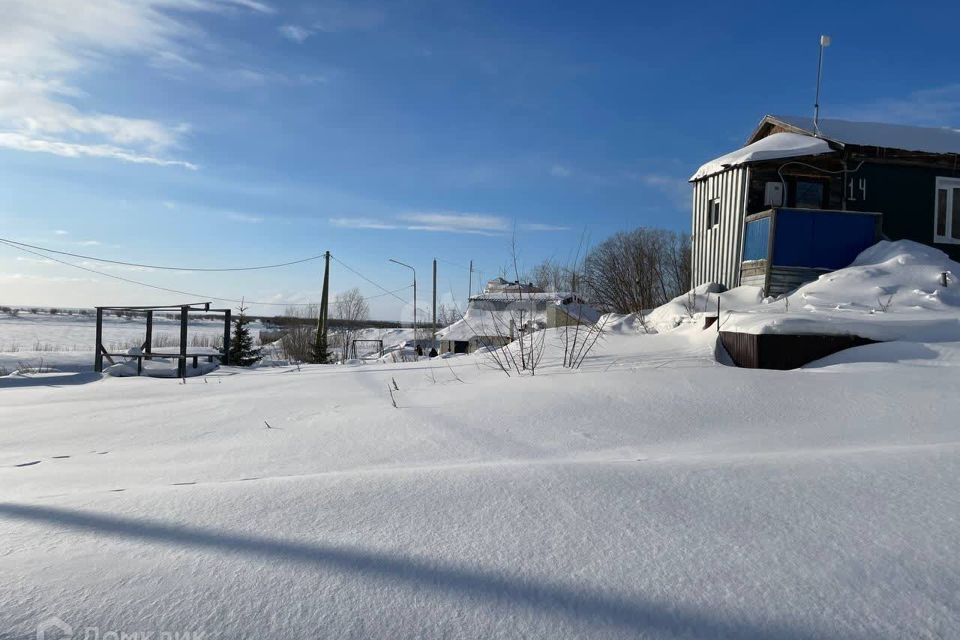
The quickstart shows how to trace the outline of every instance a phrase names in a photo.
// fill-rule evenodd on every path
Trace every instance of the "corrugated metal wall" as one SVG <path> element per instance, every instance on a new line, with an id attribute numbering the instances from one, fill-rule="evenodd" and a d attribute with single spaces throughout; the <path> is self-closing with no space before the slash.
<path id="1" fill-rule="evenodd" d="M 749 167 L 735 167 L 707 177 L 694 183 L 692 202 L 692 267 L 693 287 L 708 282 L 718 282 L 730 288 L 739 285 L 739 270 L 741 259 L 743 226 L 745 217 L 747 188 L 749 177 Z M 717 197 L 720 202 L 720 223 L 711 228 L 709 222 L 709 203 Z"/>

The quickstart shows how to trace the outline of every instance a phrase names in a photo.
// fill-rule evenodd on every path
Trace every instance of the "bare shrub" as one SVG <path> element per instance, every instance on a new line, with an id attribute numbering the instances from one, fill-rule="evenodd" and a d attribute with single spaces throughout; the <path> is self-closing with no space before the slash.
<path id="1" fill-rule="evenodd" d="M 584 263 L 585 287 L 591 300 L 601 309 L 621 313 L 636 313 L 659 306 L 688 290 L 690 281 L 690 240 L 687 234 L 658 229 L 641 228 L 626 232 L 620 232 L 605 240 L 589 252 Z"/>
<path id="2" fill-rule="evenodd" d="M 331 346 L 339 350 L 341 359 L 345 361 L 349 358 L 350 346 L 359 335 L 361 330 L 360 323 L 369 319 L 369 306 L 358 288 L 352 288 L 335 296 L 333 302 L 333 311 L 336 318 L 344 323 L 335 330 L 331 337 Z"/>
<path id="3" fill-rule="evenodd" d="M 296 362 L 311 362 L 312 358 L 314 343 L 316 339 L 316 323 L 319 316 L 319 304 L 286 308 L 284 322 L 282 330 L 283 334 L 280 343 L 281 349 L 284 359 Z"/>

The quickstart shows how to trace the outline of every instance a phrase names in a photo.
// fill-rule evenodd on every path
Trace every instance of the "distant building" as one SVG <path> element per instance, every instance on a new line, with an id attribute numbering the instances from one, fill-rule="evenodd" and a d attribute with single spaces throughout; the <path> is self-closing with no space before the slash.
<path id="1" fill-rule="evenodd" d="M 462 319 L 437 332 L 441 353 L 470 353 L 484 347 L 501 347 L 513 341 L 525 333 L 542 329 L 584 324 L 594 324 L 599 318 L 599 313 L 577 294 L 569 292 L 545 292 L 540 288 L 533 285 L 506 281 L 502 277 L 488 282 L 485 291 L 470 298 L 467 309 Z"/>
<path id="2" fill-rule="evenodd" d="M 820 119 L 817 132 L 810 117 L 766 116 L 748 138 L 746 146 L 702 165 L 692 177 L 692 286 L 714 281 L 730 288 L 744 283 L 762 286 L 768 295 L 778 294 L 813 280 L 826 271 L 847 266 L 859 252 L 881 239 L 909 239 L 938 247 L 957 260 L 960 256 L 960 130 Z"/>

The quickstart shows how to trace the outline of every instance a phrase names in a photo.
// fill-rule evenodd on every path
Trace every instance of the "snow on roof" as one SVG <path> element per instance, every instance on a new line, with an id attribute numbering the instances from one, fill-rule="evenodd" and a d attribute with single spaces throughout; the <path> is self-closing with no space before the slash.
<path id="1" fill-rule="evenodd" d="M 558 292 L 556 293 L 522 294 L 523 302 L 534 302 L 547 300 L 547 304 L 524 310 L 523 315 L 519 314 L 523 304 L 517 294 L 481 294 L 473 298 L 462 319 L 445 328 L 438 331 L 436 335 L 439 339 L 449 341 L 467 341 L 475 337 L 509 337 L 511 332 L 511 322 L 516 324 L 522 319 L 524 324 L 544 326 L 547 319 L 547 308 L 551 302 L 560 307 L 571 317 L 588 324 L 594 324 L 601 315 L 591 306 L 582 302 L 563 304 L 563 300 L 577 294 Z M 502 308 L 489 305 L 473 305 L 477 302 L 506 301 L 517 304 Z"/>
<path id="2" fill-rule="evenodd" d="M 960 153 L 960 130 L 948 127 L 923 127 L 883 123 L 850 121 L 834 119 L 819 119 L 819 126 L 821 137 L 837 143 L 931 153 Z M 775 116 L 766 116 L 761 124 L 769 122 L 782 123 L 812 135 L 814 131 L 812 118 L 796 116 Z"/>
<path id="3" fill-rule="evenodd" d="M 488 291 L 474 295 L 469 299 L 472 301 L 476 300 L 489 301 L 510 301 L 510 302 L 523 300 L 538 301 L 561 301 L 567 298 L 572 298 L 580 299 L 579 295 L 571 292 L 530 292 L 524 291 L 520 293 L 516 291 Z"/>
<path id="4" fill-rule="evenodd" d="M 794 133 L 775 133 L 742 148 L 715 159 L 703 165 L 691 176 L 690 181 L 696 181 L 734 166 L 756 161 L 803 156 L 825 154 L 833 151 L 826 141 L 812 136 Z"/>

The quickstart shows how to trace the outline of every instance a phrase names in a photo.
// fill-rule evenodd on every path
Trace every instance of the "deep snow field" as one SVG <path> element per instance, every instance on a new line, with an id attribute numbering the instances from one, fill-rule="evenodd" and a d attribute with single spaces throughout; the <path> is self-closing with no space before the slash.
<path id="1" fill-rule="evenodd" d="M 892 342 L 859 347 L 790 372 L 734 369 L 716 361 L 717 332 L 688 317 L 659 334 L 644 334 L 633 317 L 617 318 L 578 371 L 561 368 L 557 331 L 535 376 L 506 376 L 483 354 L 407 363 L 221 370 L 189 380 L 96 377 L 87 373 L 24 377 L 0 390 L 0 638 L 35 638 L 38 623 L 55 615 L 76 633 L 202 633 L 208 638 L 956 638 L 960 631 L 960 339 Z M 923 269 L 899 282 L 905 291 L 931 276 Z M 949 300 L 932 311 L 949 316 Z M 750 291 L 723 294 L 749 300 Z"/>

